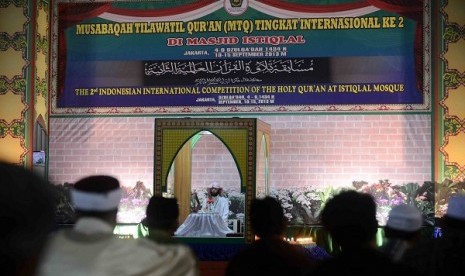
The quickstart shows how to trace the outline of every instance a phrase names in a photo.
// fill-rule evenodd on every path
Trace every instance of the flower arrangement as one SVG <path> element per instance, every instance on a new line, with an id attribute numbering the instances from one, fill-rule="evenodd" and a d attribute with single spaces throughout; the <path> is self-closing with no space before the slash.
<path id="1" fill-rule="evenodd" d="M 434 192 L 435 182 L 424 182 L 424 184 L 420 186 L 419 184 L 415 183 L 409 183 L 405 185 L 397 187 L 399 190 L 407 196 L 406 201 L 403 203 L 414 205 L 423 213 L 424 217 L 424 222 L 428 225 L 434 225 L 435 217 L 434 207 L 434 203 L 435 197 Z"/>
<path id="2" fill-rule="evenodd" d="M 145 216 L 146 207 L 148 204 L 149 200 L 152 195 L 149 189 L 144 186 L 142 182 L 138 181 L 134 187 L 121 186 L 122 192 L 122 198 L 119 207 L 117 221 L 120 223 L 139 223 Z M 54 189 L 56 194 L 56 208 L 55 213 L 57 224 L 70 224 L 75 222 L 75 212 L 72 206 L 70 196 L 70 191 L 73 186 L 71 183 L 65 183 L 62 185 L 54 185 Z"/>
<path id="3" fill-rule="evenodd" d="M 121 186 L 122 192 L 122 199 L 121 199 L 118 211 L 117 220 L 120 223 L 136 223 L 140 222 L 144 217 L 145 219 L 146 208 L 152 195 L 151 191 L 140 181 L 137 181 L 134 187 Z"/>
<path id="4" fill-rule="evenodd" d="M 352 184 L 355 189 L 360 192 L 369 194 L 373 196 L 377 205 L 377 220 L 380 225 L 385 225 L 387 221 L 389 212 L 392 208 L 392 206 L 399 205 L 406 201 L 406 195 L 402 192 L 396 187 L 392 186 L 389 180 L 379 180 L 379 183 L 369 184 L 367 182 L 361 181 L 360 182 L 354 181 Z"/>
<path id="5" fill-rule="evenodd" d="M 123 197 L 120 202 L 120 205 L 118 210 L 117 219 L 118 223 L 137 223 L 141 221 L 145 216 L 146 208 L 148 204 L 149 200 L 148 198 L 144 199 L 133 198 L 129 197 Z"/>
<path id="6" fill-rule="evenodd" d="M 270 196 L 275 197 L 281 204 L 284 210 L 285 215 L 289 221 L 290 224 L 314 224 L 318 223 L 318 214 L 321 207 L 321 201 L 317 190 L 310 188 L 299 189 L 297 188 L 287 188 L 285 189 L 281 189 L 271 190 Z"/>
<path id="7" fill-rule="evenodd" d="M 225 192 L 230 202 L 229 211 L 229 219 L 242 219 L 244 218 L 245 208 L 245 195 L 242 193 L 238 192 L 234 190 L 226 190 Z"/>
<path id="8" fill-rule="evenodd" d="M 415 183 L 410 183 L 400 186 L 391 184 L 389 180 L 381 180 L 376 183 L 370 184 L 364 181 L 356 181 L 352 182 L 352 187 L 340 188 L 327 187 L 322 189 L 302 188 L 295 188 L 275 189 L 270 192 L 270 196 L 274 197 L 280 201 L 290 225 L 320 224 L 319 215 L 328 200 L 341 191 L 351 189 L 372 195 L 377 205 L 377 220 L 380 225 L 385 225 L 387 221 L 388 215 L 393 206 L 401 204 L 414 204 L 424 215 L 426 225 L 434 225 L 434 195 L 433 193 L 434 183 L 430 182 L 426 182 L 421 186 Z"/>
<path id="9" fill-rule="evenodd" d="M 343 188 L 326 187 L 322 188 L 294 188 L 274 189 L 270 191 L 270 196 L 277 198 L 283 208 L 290 225 L 305 225 L 320 224 L 319 216 L 327 201 L 336 194 L 345 189 L 354 189 L 360 192 L 372 194 L 377 204 L 377 218 L 380 225 L 385 225 L 389 212 L 393 206 L 404 203 L 415 205 L 424 215 L 426 225 L 434 225 L 434 217 L 443 215 L 447 207 L 447 202 L 451 196 L 465 192 L 465 182 L 455 182 L 448 180 L 441 183 L 427 182 L 421 185 L 414 183 L 410 183 L 402 185 L 394 185 L 388 180 L 381 180 L 375 183 L 370 184 L 364 181 L 353 181 L 351 186 Z M 139 223 L 145 216 L 146 207 L 152 194 L 143 184 L 138 182 L 134 187 L 122 186 L 123 194 L 118 213 L 118 223 Z M 57 194 L 56 209 L 57 222 L 61 224 L 74 223 L 74 210 L 70 203 L 69 191 L 73 184 L 66 183 L 62 185 L 54 185 Z M 229 199 L 230 207 L 229 219 L 243 219 L 245 211 L 245 195 L 233 189 L 225 189 L 221 195 Z M 192 200 L 191 207 L 195 204 L 198 209 L 207 199 L 206 193 L 198 191 L 198 202 Z"/>

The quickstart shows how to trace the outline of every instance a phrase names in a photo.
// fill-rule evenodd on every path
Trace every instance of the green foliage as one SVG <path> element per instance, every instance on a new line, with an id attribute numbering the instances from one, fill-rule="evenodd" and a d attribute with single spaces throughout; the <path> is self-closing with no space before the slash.
<path id="1" fill-rule="evenodd" d="M 230 202 L 230 206 L 229 207 L 230 213 L 228 218 L 232 219 L 236 219 L 238 214 L 244 214 L 245 212 L 245 198 L 244 194 L 233 192 L 235 193 L 229 193 L 228 198 Z"/>
<path id="2" fill-rule="evenodd" d="M 434 182 L 426 182 L 421 186 L 416 183 L 409 183 L 405 185 L 398 187 L 400 191 L 406 195 L 406 199 L 405 204 L 414 205 L 423 213 L 424 217 L 424 222 L 428 225 L 434 225 Z"/>
<path id="3" fill-rule="evenodd" d="M 465 194 L 465 181 L 454 181 L 447 179 L 440 183 L 436 183 L 434 191 L 435 197 L 435 203 L 434 208 L 437 216 L 441 217 L 445 214 L 447 207 L 448 202 L 451 197 L 455 195 L 461 194 Z"/>
<path id="4" fill-rule="evenodd" d="M 337 194 L 345 190 L 354 189 L 359 192 L 372 195 L 377 205 L 377 219 L 380 225 L 384 225 L 388 219 L 388 215 L 393 206 L 401 204 L 409 204 L 414 205 L 424 214 L 424 221 L 426 225 L 434 225 L 434 188 L 435 184 L 432 182 L 426 182 L 422 185 L 415 183 L 393 186 L 389 180 L 380 180 L 376 183 L 370 184 L 364 181 L 356 181 L 352 182 L 352 187 L 343 187 L 335 188 L 331 186 L 320 189 L 315 189 L 307 188 L 301 189 L 297 188 L 293 189 L 291 188 L 272 190 L 270 195 L 274 197 L 280 201 L 290 225 L 314 225 L 320 223 L 319 217 L 327 202 L 329 200 Z"/>
<path id="5" fill-rule="evenodd" d="M 406 195 L 406 199 L 405 203 L 411 205 L 415 204 L 415 200 L 418 195 L 418 191 L 420 186 L 416 183 L 409 183 L 398 187 L 399 190 Z"/>
<path id="6" fill-rule="evenodd" d="M 435 207 L 436 213 L 443 214 L 444 214 L 445 210 L 441 210 L 443 209 L 442 207 L 446 205 L 450 197 L 455 193 L 456 185 L 457 184 L 452 181 L 447 179 L 441 183 L 437 183 L 435 187 Z"/>
<path id="7" fill-rule="evenodd" d="M 319 217 L 322 210 L 324 209 L 326 202 L 341 191 L 342 190 L 338 188 L 334 188 L 330 186 L 331 187 L 326 187 L 325 189 L 321 190 L 317 193 L 319 197 L 321 202 L 319 210 L 317 210 L 316 215 L 316 217 Z"/>
<path id="8" fill-rule="evenodd" d="M 53 185 L 53 188 L 56 195 L 56 200 L 55 202 L 56 206 L 55 211 L 56 222 L 59 224 L 67 224 L 74 223 L 75 219 L 74 213 L 74 209 L 70 201 L 70 190 L 73 184 L 65 183 L 62 185 Z"/>
<path id="9" fill-rule="evenodd" d="M 424 215 L 424 221 L 426 224 L 431 226 L 434 225 L 435 220 L 434 203 L 434 192 L 435 182 L 425 182 L 422 186 L 418 186 L 418 188 L 412 202 Z"/>
<path id="10" fill-rule="evenodd" d="M 435 219 L 434 204 L 435 200 L 435 196 L 434 192 L 435 184 L 434 182 L 426 182 L 421 186 L 419 187 L 418 191 L 418 195 L 416 199 L 415 203 L 418 209 L 424 214 L 425 218 L 424 217 L 425 221 L 428 225 L 434 225 Z"/>

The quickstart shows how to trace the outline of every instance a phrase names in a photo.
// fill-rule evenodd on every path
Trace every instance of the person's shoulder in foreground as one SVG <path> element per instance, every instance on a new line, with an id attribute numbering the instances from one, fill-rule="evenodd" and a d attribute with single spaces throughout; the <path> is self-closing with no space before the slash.
<path id="1" fill-rule="evenodd" d="M 44 245 L 50 232 L 54 226 L 54 203 L 55 197 L 51 185 L 21 166 L 16 165 L 0 161 L 0 218 L 1 222 L 0 233 L 0 274 L 5 275 L 35 275 L 38 262 Z"/>
<path id="2" fill-rule="evenodd" d="M 163 246 L 144 239 L 120 239 L 112 233 L 116 223 L 117 212 L 122 193 L 118 181 L 114 177 L 102 175 L 84 177 L 76 183 L 71 191 L 71 199 L 76 211 L 77 221 L 73 228 L 59 231 L 51 237 L 39 269 L 39 275 L 91 275 L 196 275 L 188 270 L 192 265 L 191 260 L 186 258 L 188 252 L 187 248 Z"/>
<path id="3" fill-rule="evenodd" d="M 270 197 L 266 197 L 262 199 L 253 199 L 250 209 L 250 217 L 252 229 L 259 238 L 242 251 L 233 256 L 227 267 L 226 276 L 241 275 L 302 275 L 309 270 L 313 263 L 310 257 L 300 245 L 292 245 L 283 240 L 287 222 L 283 209 L 279 202 L 274 198 Z"/>
<path id="4" fill-rule="evenodd" d="M 246 248 L 232 257 L 228 264 L 226 276 L 239 275 L 305 275 L 311 270 L 315 263 L 300 245 L 294 245 L 280 239 L 262 239 L 254 242 Z"/>
<path id="5" fill-rule="evenodd" d="M 63 271 L 67 271 L 65 275 L 163 275 L 170 276 L 197 275 L 196 268 L 196 262 L 192 258 L 190 254 L 189 248 L 177 246 L 161 245 L 146 239 L 120 239 L 115 236 L 109 236 L 102 239 L 95 237 L 88 239 L 82 239 L 82 236 L 75 235 L 70 231 L 60 231 L 55 234 L 49 245 L 49 247 L 56 253 L 47 255 L 46 265 L 42 266 L 39 275 L 63 275 Z"/>
<path id="6" fill-rule="evenodd" d="M 328 260 L 322 262 L 310 275 L 394 275 L 398 273 L 402 275 L 408 274 L 415 275 L 414 271 L 400 264 L 396 264 L 389 259 L 388 256 L 383 254 L 376 249 L 376 235 L 378 227 L 378 223 L 376 217 L 376 204 L 372 196 L 354 191 L 343 191 L 328 200 L 321 214 L 321 220 L 324 227 L 330 234 L 335 242 L 340 245 L 341 253 Z"/>
<path id="7" fill-rule="evenodd" d="M 404 262 L 418 270 L 425 275 L 465 275 L 465 195 L 455 195 L 449 199 L 448 206 L 446 213 L 439 221 L 442 233 L 442 237 L 432 238 L 417 244 L 405 253 Z"/>

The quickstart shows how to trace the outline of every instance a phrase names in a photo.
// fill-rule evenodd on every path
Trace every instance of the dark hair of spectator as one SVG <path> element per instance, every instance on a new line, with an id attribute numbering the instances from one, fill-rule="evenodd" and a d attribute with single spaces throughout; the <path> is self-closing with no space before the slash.
<path id="1" fill-rule="evenodd" d="M 144 219 L 144 223 L 148 228 L 165 230 L 169 230 L 177 225 L 178 221 L 179 213 L 179 208 L 178 203 L 176 198 L 167 198 L 159 196 L 153 196 L 150 200 L 146 210 L 146 218 Z"/>
<path id="2" fill-rule="evenodd" d="M 440 225 L 444 228 L 448 228 L 455 229 L 461 231 L 465 231 L 465 220 L 462 220 L 453 218 L 446 216 L 444 216 L 441 221 L 441 223 Z"/>
<path id="3" fill-rule="evenodd" d="M 82 191 L 90 192 L 95 193 L 107 193 L 115 189 L 119 188 L 119 181 L 115 178 L 111 176 L 101 175 L 96 175 L 87 177 L 81 179 L 74 184 L 74 189 Z"/>
<path id="4" fill-rule="evenodd" d="M 335 196 L 327 202 L 321 214 L 321 220 L 323 225 L 330 233 L 333 238 L 342 248 L 355 247 L 361 247 L 365 246 L 374 239 L 377 231 L 376 208 L 376 204 L 371 195 L 359 193 L 355 191 L 343 191 Z"/>
<path id="5" fill-rule="evenodd" d="M 390 228 L 391 227 L 386 227 L 385 226 L 384 231 L 386 238 L 396 238 L 404 240 L 413 240 L 418 237 L 419 233 L 420 235 L 420 230 L 416 231 L 410 231 L 412 232 L 407 231 L 403 231 Z"/>
<path id="6" fill-rule="evenodd" d="M 0 232 L 0 270 L 3 275 L 33 275 L 36 267 L 37 262 L 44 244 L 50 232 L 54 226 L 55 194 L 53 193 L 52 186 L 44 181 L 40 178 L 24 168 L 16 165 L 0 162 L 0 219 L 1 223 Z"/>

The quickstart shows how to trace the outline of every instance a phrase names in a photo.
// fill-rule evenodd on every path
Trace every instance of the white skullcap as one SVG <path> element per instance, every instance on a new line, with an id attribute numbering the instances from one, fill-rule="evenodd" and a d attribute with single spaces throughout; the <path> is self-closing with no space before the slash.
<path id="1" fill-rule="evenodd" d="M 110 211 L 118 208 L 122 195 L 122 191 L 120 188 L 119 182 L 115 177 L 104 175 L 90 175 L 92 176 L 85 177 L 76 182 L 71 191 L 71 200 L 74 206 L 77 210 L 88 211 L 94 211 L 101 212 Z"/>
<path id="2" fill-rule="evenodd" d="M 448 208 L 445 216 L 455 219 L 461 220 L 465 220 L 465 196 L 453 196 L 455 197 L 451 197 L 448 203 Z"/>
<path id="3" fill-rule="evenodd" d="M 402 231 L 413 232 L 418 231 L 421 227 L 423 223 L 422 213 L 414 206 L 408 205 L 402 204 L 404 205 L 398 205 L 392 208 L 389 214 L 389 217 L 386 226 L 392 229 Z"/>

